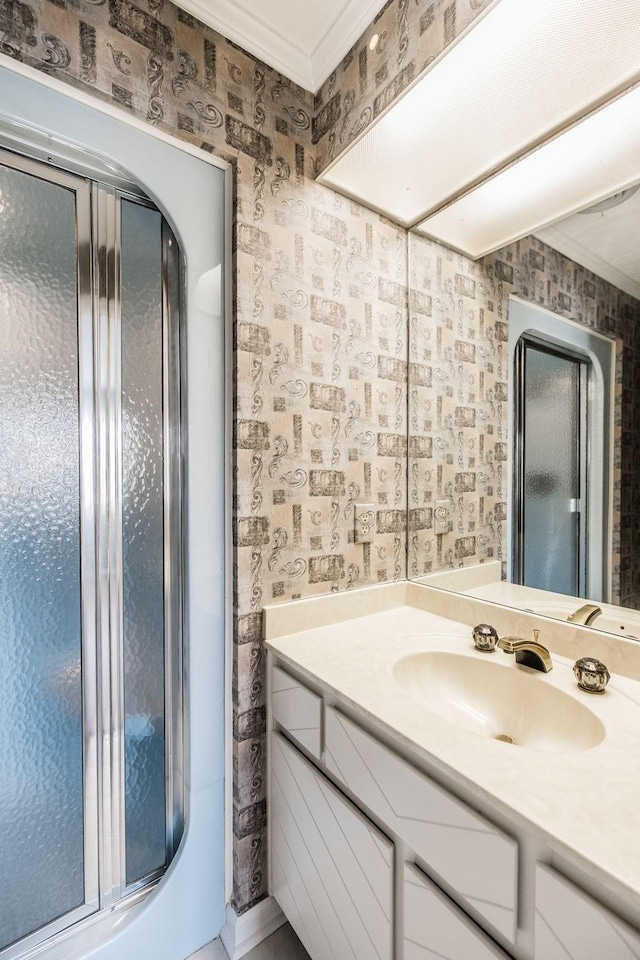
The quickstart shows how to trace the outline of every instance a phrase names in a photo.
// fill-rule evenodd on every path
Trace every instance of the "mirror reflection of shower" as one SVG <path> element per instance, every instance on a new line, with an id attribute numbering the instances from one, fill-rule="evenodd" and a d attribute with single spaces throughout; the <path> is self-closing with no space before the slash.
<path id="1" fill-rule="evenodd" d="M 519 513 L 514 546 L 517 581 L 527 586 L 577 596 L 584 596 L 586 575 L 586 510 L 589 493 L 587 483 L 588 436 L 586 408 L 590 361 L 523 336 L 517 346 L 515 383 L 517 444 L 518 452 L 514 467 L 514 507 Z"/>
<path id="2" fill-rule="evenodd" d="M 511 463 L 509 580 L 517 584 L 557 594 L 600 601 L 608 601 L 613 533 L 609 523 L 611 490 L 612 386 L 613 341 L 572 322 L 512 296 L 509 302 L 509 347 L 512 388 L 510 406 Z"/>

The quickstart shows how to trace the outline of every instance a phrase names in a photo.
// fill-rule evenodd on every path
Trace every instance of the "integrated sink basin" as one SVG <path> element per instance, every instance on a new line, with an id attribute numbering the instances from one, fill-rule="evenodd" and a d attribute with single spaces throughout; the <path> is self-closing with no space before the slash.
<path id="1" fill-rule="evenodd" d="M 548 681 L 546 676 L 530 669 L 516 666 L 513 661 L 502 663 L 477 656 L 437 651 L 412 653 L 397 660 L 393 668 L 394 679 L 405 692 L 429 710 L 462 728 L 492 739 L 538 751 L 555 752 L 574 752 L 592 749 L 603 741 L 605 734 L 604 725 L 591 709 Z"/>

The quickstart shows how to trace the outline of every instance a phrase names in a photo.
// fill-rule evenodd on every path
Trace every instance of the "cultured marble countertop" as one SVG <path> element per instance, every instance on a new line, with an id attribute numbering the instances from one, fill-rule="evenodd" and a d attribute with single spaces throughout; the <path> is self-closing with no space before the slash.
<path id="1" fill-rule="evenodd" d="M 299 672 L 344 700 L 367 721 L 460 777 L 466 789 L 504 807 L 502 812 L 529 826 L 544 839 L 576 855 L 599 874 L 602 880 L 621 892 L 634 910 L 640 907 L 640 681 L 613 673 L 605 695 L 589 695 L 578 690 L 572 671 L 573 660 L 553 653 L 554 668 L 548 675 L 534 671 L 536 682 L 553 684 L 585 704 L 600 718 L 608 732 L 598 747 L 577 752 L 543 752 L 499 742 L 456 726 L 407 694 L 393 677 L 393 665 L 401 656 L 423 650 L 444 649 L 482 658 L 495 657 L 517 670 L 514 660 L 499 652 L 484 655 L 473 650 L 470 626 L 399 601 L 396 589 L 393 607 L 331 624 L 329 616 L 319 617 L 326 625 L 313 627 L 312 607 L 292 605 L 291 633 L 286 634 L 286 611 L 279 609 L 277 627 L 269 629 L 269 607 L 267 611 L 267 647 Z M 365 600 L 363 609 L 380 607 Z"/>

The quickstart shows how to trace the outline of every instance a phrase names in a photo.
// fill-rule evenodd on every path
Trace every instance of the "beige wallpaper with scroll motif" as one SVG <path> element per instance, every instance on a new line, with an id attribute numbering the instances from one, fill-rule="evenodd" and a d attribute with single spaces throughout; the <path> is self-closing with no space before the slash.
<path id="1" fill-rule="evenodd" d="M 640 451 L 638 376 L 640 364 L 640 302 L 565 257 L 531 236 L 476 262 L 417 235 L 410 235 L 409 476 L 408 498 L 409 518 L 408 568 L 411 578 L 436 570 L 496 559 L 506 560 L 507 436 L 509 388 L 508 377 L 508 297 L 513 293 L 607 335 L 616 343 L 616 375 L 612 582 L 613 601 L 629 606 L 640 607 L 637 506 L 640 480 L 636 467 Z M 453 510 L 449 533 L 435 535 L 432 510 L 436 499 L 448 499 Z"/>
<path id="2" fill-rule="evenodd" d="M 498 320 L 498 303 L 477 265 L 446 248 L 410 234 L 409 473 L 409 576 L 417 577 L 433 571 L 502 558 L 506 512 L 507 408 L 507 369 L 506 326 Z M 447 499 L 451 505 L 450 533 L 439 535 L 434 532 L 433 511 L 437 499 Z"/>
<path id="3" fill-rule="evenodd" d="M 261 605 L 406 577 L 406 242 L 403 230 L 307 180 L 280 182 L 269 176 L 264 185 L 265 207 L 256 193 L 255 168 L 250 181 L 239 176 L 237 204 L 237 271 L 235 457 L 236 498 L 234 528 L 236 575 L 234 763 L 236 896 L 249 905 L 265 893 L 264 662 L 261 632 Z M 372 502 L 376 512 L 376 527 L 371 543 L 354 543 L 354 503 Z"/>

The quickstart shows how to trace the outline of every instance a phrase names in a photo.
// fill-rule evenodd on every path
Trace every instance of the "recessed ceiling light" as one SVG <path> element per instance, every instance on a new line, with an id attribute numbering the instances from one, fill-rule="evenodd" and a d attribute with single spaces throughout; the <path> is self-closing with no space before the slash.
<path id="1" fill-rule="evenodd" d="M 375 33 L 371 38 L 369 42 L 369 50 L 373 52 L 377 48 L 379 41 L 379 33 Z"/>

